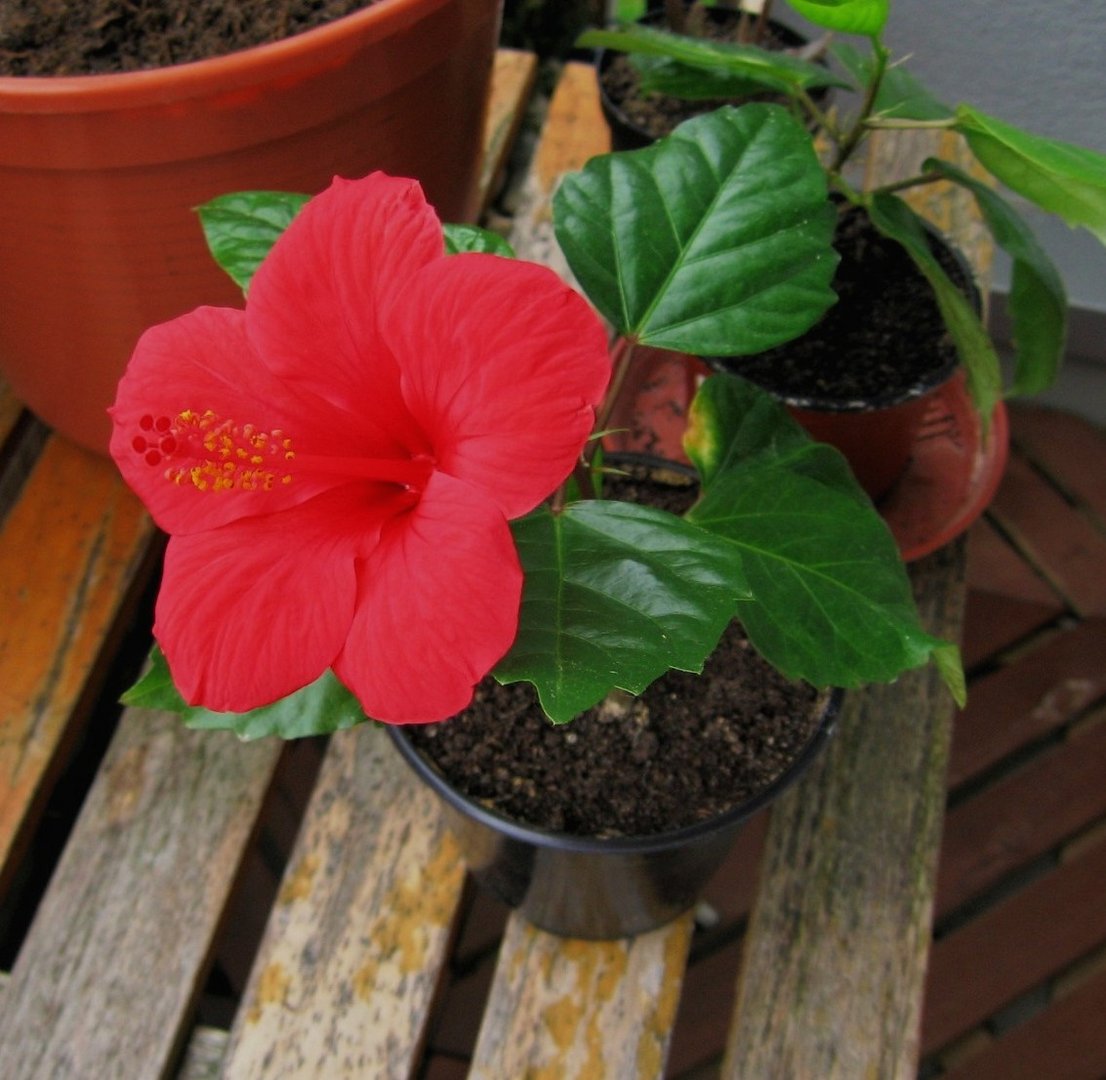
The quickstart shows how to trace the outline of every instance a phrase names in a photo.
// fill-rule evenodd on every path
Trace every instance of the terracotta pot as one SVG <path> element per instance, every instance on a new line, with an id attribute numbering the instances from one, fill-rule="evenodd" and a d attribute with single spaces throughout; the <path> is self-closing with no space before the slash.
<path id="1" fill-rule="evenodd" d="M 209 258 L 193 208 L 215 196 L 244 189 L 320 192 L 336 174 L 355 178 L 375 169 L 420 179 L 443 219 L 459 221 L 474 217 L 483 123 L 502 0 L 381 0 L 364 10 L 289 39 L 217 58 L 144 72 L 76 77 L 0 79 L 0 368 L 21 400 L 61 432 L 98 452 L 105 452 L 110 428 L 104 412 L 138 335 L 147 327 L 206 303 L 238 305 L 242 296 Z"/>
<path id="2" fill-rule="evenodd" d="M 561 936 L 597 940 L 627 937 L 655 929 L 690 909 L 721 865 L 746 820 L 798 780 L 822 750 L 833 731 L 843 692 L 836 691 L 820 698 L 819 726 L 795 759 L 769 787 L 717 817 L 671 832 L 652 836 L 604 838 L 568 835 L 524 824 L 490 810 L 459 792 L 413 747 L 403 727 L 389 727 L 388 734 L 407 763 L 441 800 L 450 828 L 460 843 L 468 868 L 479 885 L 521 913 L 532 925 Z"/>

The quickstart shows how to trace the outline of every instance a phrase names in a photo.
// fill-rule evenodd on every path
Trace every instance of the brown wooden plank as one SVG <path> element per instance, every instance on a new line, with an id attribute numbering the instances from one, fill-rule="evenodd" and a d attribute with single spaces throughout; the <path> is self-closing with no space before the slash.
<path id="1" fill-rule="evenodd" d="M 1068 413 L 1042 407 L 1019 404 L 1010 408 L 1011 435 L 1016 446 L 1063 491 L 1094 514 L 1100 527 L 1106 526 L 1106 432 L 1086 419 Z"/>
<path id="2" fill-rule="evenodd" d="M 968 671 L 985 663 L 1003 660 L 1002 654 L 1036 633 L 1046 629 L 1063 610 L 1012 599 L 1005 596 L 969 588 L 961 646 L 963 661 Z"/>
<path id="3" fill-rule="evenodd" d="M 470 1073 L 471 1080 L 502 1080 L 507 1077 L 629 1077 L 644 1079 L 662 1077 L 692 928 L 691 915 L 652 932 L 620 941 L 592 942 L 559 939 L 534 928 L 515 914 L 509 920 Z"/>
<path id="4" fill-rule="evenodd" d="M 485 210 L 495 195 L 508 159 L 526 113 L 526 105 L 532 91 L 539 63 L 535 54 L 521 50 L 498 49 L 495 56 L 491 86 L 491 92 L 485 124 L 484 158 L 478 182 L 480 207 Z"/>
<path id="5" fill-rule="evenodd" d="M 6 1074 L 23 1078 L 161 1076 L 173 1062 L 187 1034 L 185 1025 L 203 979 L 213 937 L 280 749 L 276 742 L 242 745 L 231 734 L 189 732 L 174 715 L 127 710 L 97 776 L 13 970 L 0 1023 L 0 1056 Z"/>
<path id="6" fill-rule="evenodd" d="M 1076 612 L 1084 616 L 1106 615 L 1106 535 L 1097 530 L 1085 516 L 1067 502 L 1056 489 L 1017 455 L 1012 455 L 990 512 L 992 517 Z"/>
<path id="7" fill-rule="evenodd" d="M 1106 814 L 1106 725 L 1099 724 L 1078 737 L 1040 753 L 1023 766 L 955 808 L 947 815 L 938 882 L 937 909 L 943 915 L 999 881 L 1002 877 L 1027 864 Z"/>
<path id="8" fill-rule="evenodd" d="M 970 531 L 968 545 L 968 580 L 970 588 L 1046 607 L 1058 613 L 1063 610 L 1062 600 L 1056 592 L 986 518 L 981 518 Z"/>
<path id="9" fill-rule="evenodd" d="M 229 1077 L 396 1077 L 408 1075 L 414 1067 L 461 893 L 464 871 L 456 844 L 443 828 L 434 795 L 418 783 L 393 750 L 384 730 L 364 726 L 333 737 L 267 928 L 230 1038 L 225 1069 Z"/>
<path id="10" fill-rule="evenodd" d="M 893 686 L 877 686 L 848 696 L 835 739 L 808 775 L 774 804 L 761 887 L 747 937 L 736 1012 L 722 1073 L 723 1077 L 806 1077 L 909 1076 L 916 1070 L 919 1014 L 927 951 L 953 704 L 935 672 L 929 668 L 902 676 Z M 921 614 L 931 633 L 955 635 L 961 621 L 965 544 L 957 542 L 914 565 L 912 573 Z"/>
<path id="11" fill-rule="evenodd" d="M 937 1050 L 1040 982 L 1052 976 L 1106 940 L 1106 842 L 1100 842 L 935 944 L 926 989 L 922 1047 L 926 1053 Z"/>
<path id="12" fill-rule="evenodd" d="M 13 849 L 40 805 L 75 710 L 94 692 L 102 672 L 97 661 L 137 589 L 144 584 L 149 567 L 147 556 L 154 534 L 152 524 L 110 463 L 57 438 L 50 440 L 0 531 L 0 643 L 0 886 L 12 870 Z"/>
<path id="13" fill-rule="evenodd" d="M 1106 971 L 1102 971 L 1065 998 L 1050 1005 L 1048 1009 L 1019 1026 L 983 1050 L 943 1074 L 943 1080 L 1062 1080 L 1099 1080 L 1106 1075 L 1106 1038 L 1103 1033 L 1106 1014 Z"/>
<path id="14" fill-rule="evenodd" d="M 958 719 L 954 732 L 948 784 L 953 787 L 986 769 L 1020 747 L 1037 740 L 1069 723 L 1081 710 L 1106 693 L 1106 619 L 1093 619 L 1056 633 L 1019 658 L 1019 662 L 975 681 L 970 689 L 967 706 Z"/>

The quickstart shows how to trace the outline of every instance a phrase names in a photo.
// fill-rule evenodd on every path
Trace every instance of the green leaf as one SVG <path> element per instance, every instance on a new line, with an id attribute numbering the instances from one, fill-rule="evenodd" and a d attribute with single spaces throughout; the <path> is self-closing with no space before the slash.
<path id="1" fill-rule="evenodd" d="M 216 261 L 243 290 L 247 291 L 252 276 L 275 242 L 310 198 L 306 195 L 282 192 L 250 191 L 222 195 L 197 208 L 208 246 Z"/>
<path id="2" fill-rule="evenodd" d="M 592 30 L 582 34 L 576 43 L 583 47 L 607 48 L 634 55 L 667 58 L 691 67 L 748 80 L 761 89 L 790 95 L 799 89 L 846 85 L 825 66 L 777 51 L 677 34 L 636 23 L 617 30 Z"/>
<path id="3" fill-rule="evenodd" d="M 1046 211 L 1056 214 L 1072 227 L 1085 227 L 1106 244 L 1106 155 L 1068 143 L 1028 133 L 962 103 L 956 110 L 956 130 L 964 134 L 977 158 L 1000 182 Z"/>
<path id="4" fill-rule="evenodd" d="M 149 666 L 145 674 L 122 698 L 124 705 L 175 712 L 181 715 L 187 727 L 202 730 L 231 730 L 244 740 L 273 736 L 286 739 L 331 733 L 363 723 L 367 719 L 355 697 L 328 671 L 312 684 L 270 705 L 241 714 L 217 712 L 187 705 L 175 687 L 163 653 L 156 645 L 151 653 Z"/>
<path id="5" fill-rule="evenodd" d="M 514 252 L 507 240 L 492 231 L 468 224 L 444 224 L 443 229 L 446 254 L 472 253 L 486 253 L 509 257 L 514 257 Z"/>
<path id="6" fill-rule="evenodd" d="M 926 121 L 948 119 L 953 115 L 952 110 L 941 102 L 900 62 L 885 69 L 871 112 L 877 117 Z M 841 42 L 832 47 L 831 52 L 861 86 L 867 86 L 873 77 L 875 65 L 873 55 L 863 55 L 849 43 Z"/>
<path id="7" fill-rule="evenodd" d="M 631 503 L 595 500 L 575 503 L 556 516 L 544 509 L 511 523 L 526 576 L 516 643 L 493 673 L 503 683 L 528 680 L 536 686 L 544 710 L 556 723 L 565 722 L 618 688 L 637 694 L 670 667 L 699 672 L 743 597 L 739 562 L 730 546 L 669 513 Z"/>
<path id="8" fill-rule="evenodd" d="M 164 655 L 159 647 L 155 644 L 150 653 L 146 670 L 135 684 L 121 695 L 120 702 L 126 706 L 185 714 L 189 708 L 179 693 L 173 681 Z"/>
<path id="9" fill-rule="evenodd" d="M 701 68 L 667 58 L 650 56 L 634 56 L 631 61 L 639 76 L 641 92 L 661 94 L 688 101 L 740 99 L 764 92 L 765 88 L 759 81 L 727 71 Z"/>
<path id="10" fill-rule="evenodd" d="M 743 378 L 728 374 L 717 374 L 705 380 L 699 388 L 689 410 L 684 448 L 700 476 L 704 490 L 709 490 L 718 477 L 761 463 L 773 465 L 786 461 L 789 467 L 850 498 L 867 512 L 871 509 L 870 500 L 855 479 L 844 458 L 837 454 L 807 454 L 812 439 L 772 395 Z"/>
<path id="11" fill-rule="evenodd" d="M 873 223 L 882 234 L 902 244 L 931 286 L 944 321 L 952 337 L 965 370 L 968 386 L 976 406 L 985 424 L 989 421 L 994 408 L 1002 393 L 1001 374 L 998 358 L 991 340 L 970 302 L 949 278 L 930 249 L 921 220 L 907 204 L 895 195 L 875 195 L 869 205 L 869 213 Z"/>
<path id="12" fill-rule="evenodd" d="M 1066 334 L 1067 296 L 1060 275 L 1029 227 L 1010 205 L 989 187 L 949 164 L 937 159 L 929 159 L 924 166 L 924 170 L 938 172 L 971 192 L 996 243 L 1012 257 L 1011 285 L 1008 308 L 1012 318 L 1015 349 L 1015 377 L 1012 393 L 1035 393 L 1045 389 L 1054 382 L 1062 358 Z"/>
<path id="13" fill-rule="evenodd" d="M 603 315 L 624 335 L 652 345 L 698 355 L 751 355 L 793 338 L 811 327 L 836 298 L 829 286 L 838 259 L 831 244 L 836 215 L 828 199 L 825 174 L 813 150 L 810 134 L 781 107 L 752 103 L 737 109 L 726 107 L 683 123 L 671 136 L 643 150 L 599 156 L 563 180 L 554 199 L 555 234 L 578 281 Z"/>
<path id="14" fill-rule="evenodd" d="M 792 8 L 809 21 L 826 29 L 874 37 L 881 33 L 887 20 L 889 9 L 889 0 L 786 0 Z"/>
<path id="15" fill-rule="evenodd" d="M 694 407 L 693 432 L 703 423 L 711 428 L 709 456 L 713 464 L 702 498 L 687 514 L 688 521 L 725 539 L 732 546 L 753 599 L 741 607 L 740 618 L 753 645 L 786 675 L 821 685 L 854 686 L 893 679 L 902 671 L 921 665 L 946 644 L 925 633 L 919 623 L 910 585 L 893 537 L 835 449 L 809 440 L 780 405 L 759 389 L 730 375 L 707 380 Z"/>

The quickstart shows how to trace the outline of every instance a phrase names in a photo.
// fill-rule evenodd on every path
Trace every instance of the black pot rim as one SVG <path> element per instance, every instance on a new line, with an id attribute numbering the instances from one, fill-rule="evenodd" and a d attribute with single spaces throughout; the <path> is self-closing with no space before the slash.
<path id="1" fill-rule="evenodd" d="M 832 735 L 845 692 L 837 687 L 827 691 L 818 727 L 792 761 L 769 785 L 747 800 L 712 818 L 671 831 L 636 837 L 598 837 L 559 833 L 542 827 L 524 824 L 485 807 L 457 791 L 445 779 L 412 745 L 402 725 L 389 726 L 388 733 L 394 745 L 407 763 L 424 782 L 457 811 L 510 839 L 540 848 L 594 855 L 649 855 L 681 846 L 704 835 L 737 825 L 769 803 L 804 772 Z"/>
<path id="2" fill-rule="evenodd" d="M 843 398 L 826 395 L 785 393 L 741 371 L 741 357 L 703 356 L 703 361 L 713 370 L 744 378 L 767 391 L 789 407 L 834 414 L 867 413 L 903 405 L 932 393 L 950 381 L 963 368 L 959 357 L 955 352 L 947 362 L 918 377 L 916 381 L 905 387 L 894 388 L 885 393 L 871 395 L 864 398 Z M 975 273 L 960 248 L 932 223 L 922 218 L 921 223 L 932 242 L 941 246 L 957 264 L 966 283 L 964 294 L 978 316 L 982 311 L 982 295 Z"/>
<path id="3" fill-rule="evenodd" d="M 598 82 L 600 105 L 610 125 L 621 125 L 643 147 L 655 142 L 655 138 L 628 116 L 623 109 L 610 98 L 600 78 Z M 593 62 L 597 75 L 601 74 L 616 56 L 624 55 L 620 50 L 602 47 L 595 50 Z M 775 32 L 793 39 L 797 45 L 807 41 L 796 29 L 770 18 L 769 24 Z M 704 9 L 710 19 L 721 22 L 736 16 L 738 12 L 732 9 L 713 7 Z M 635 21 L 646 26 L 664 22 L 664 12 L 654 12 Z"/>

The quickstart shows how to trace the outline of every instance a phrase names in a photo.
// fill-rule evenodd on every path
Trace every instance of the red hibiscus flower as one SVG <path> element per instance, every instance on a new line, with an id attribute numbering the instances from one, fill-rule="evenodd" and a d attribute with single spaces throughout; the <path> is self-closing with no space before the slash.
<path id="1" fill-rule="evenodd" d="M 140 340 L 117 392 L 111 452 L 123 475 L 170 537 L 154 630 L 185 701 L 220 711 L 244 712 L 294 692 L 330 668 L 357 696 L 369 716 L 391 722 L 439 721 L 468 705 L 473 687 L 508 650 L 516 633 L 522 574 L 507 521 L 533 509 L 567 477 L 590 432 L 610 372 L 603 327 L 581 297 L 542 267 L 479 253 L 445 257 L 441 227 L 417 183 L 376 174 L 359 181 L 338 181 L 304 208 L 255 273 L 244 311 L 206 307 L 151 329 Z"/>

